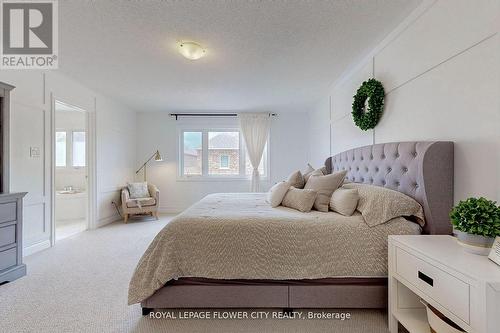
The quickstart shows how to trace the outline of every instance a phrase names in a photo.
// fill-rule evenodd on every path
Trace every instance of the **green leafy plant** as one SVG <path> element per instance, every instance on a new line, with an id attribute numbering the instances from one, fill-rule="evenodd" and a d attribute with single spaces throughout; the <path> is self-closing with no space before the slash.
<path id="1" fill-rule="evenodd" d="M 363 130 L 371 129 L 375 127 L 380 119 L 383 111 L 385 92 L 381 82 L 373 78 L 364 81 L 357 91 L 356 95 L 353 97 L 352 112 L 353 119 L 356 126 Z M 367 106 L 365 109 L 365 104 L 368 98 Z"/>
<path id="2" fill-rule="evenodd" d="M 451 211 L 450 214 L 451 221 L 456 230 L 472 234 L 488 237 L 493 237 L 500 236 L 500 208 L 495 201 L 492 201 L 481 197 L 479 198 L 470 198 L 464 201 L 460 201 Z"/>

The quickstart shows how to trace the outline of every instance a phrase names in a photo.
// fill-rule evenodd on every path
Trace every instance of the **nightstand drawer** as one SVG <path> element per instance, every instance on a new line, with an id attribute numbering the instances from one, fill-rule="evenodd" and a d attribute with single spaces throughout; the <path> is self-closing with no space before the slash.
<path id="1" fill-rule="evenodd" d="M 11 248 L 11 249 L 0 252 L 0 271 L 16 265 L 17 261 L 17 249 L 15 248 Z"/>
<path id="2" fill-rule="evenodd" d="M 3 228 L 1 224 L 0 227 L 0 247 L 6 246 L 7 245 L 14 244 L 16 241 L 16 224 L 12 224 L 4 227 Z"/>
<path id="3" fill-rule="evenodd" d="M 0 206 L 0 223 L 14 221 L 17 219 L 17 203 L 15 202 L 10 202 L 6 203 L 1 203 Z"/>
<path id="4" fill-rule="evenodd" d="M 469 324 L 469 285 L 455 277 L 440 269 L 411 254 L 400 248 L 396 248 L 396 273 L 405 279 L 465 322 Z"/>

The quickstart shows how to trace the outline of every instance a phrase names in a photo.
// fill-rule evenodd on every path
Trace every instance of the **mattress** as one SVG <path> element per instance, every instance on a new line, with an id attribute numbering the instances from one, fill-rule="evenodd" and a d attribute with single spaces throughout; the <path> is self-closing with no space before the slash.
<path id="1" fill-rule="evenodd" d="M 272 208 L 265 200 L 265 193 L 210 194 L 176 217 L 160 231 L 142 257 L 132 277 L 129 288 L 129 304 L 141 302 L 170 281 L 185 277 L 192 277 L 227 280 L 289 280 L 320 279 L 336 277 L 387 277 L 387 236 L 394 234 L 420 234 L 420 226 L 401 217 L 371 228 L 359 213 L 346 217 L 336 213 L 313 211 L 304 213 L 285 207 Z"/>

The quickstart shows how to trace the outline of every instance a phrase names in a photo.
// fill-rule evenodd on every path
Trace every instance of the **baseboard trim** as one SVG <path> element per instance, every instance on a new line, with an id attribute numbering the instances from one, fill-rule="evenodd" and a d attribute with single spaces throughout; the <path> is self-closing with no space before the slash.
<path id="1" fill-rule="evenodd" d="M 25 257 L 41 251 L 47 249 L 51 247 L 51 245 L 50 240 L 44 240 L 44 241 L 28 246 L 23 249 L 23 257 Z"/>
<path id="2" fill-rule="evenodd" d="M 123 220 L 123 218 L 118 214 L 114 214 L 114 215 L 99 219 L 96 227 L 98 228 L 106 225 L 111 223 Z"/>

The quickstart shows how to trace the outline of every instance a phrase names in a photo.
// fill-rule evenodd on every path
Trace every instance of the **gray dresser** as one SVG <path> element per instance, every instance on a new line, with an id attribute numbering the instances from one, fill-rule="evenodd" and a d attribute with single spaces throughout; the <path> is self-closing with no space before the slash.
<path id="1" fill-rule="evenodd" d="M 23 263 L 22 250 L 22 201 L 26 193 L 6 193 L 0 195 L 0 284 L 11 281 L 26 275 L 26 267 Z"/>

